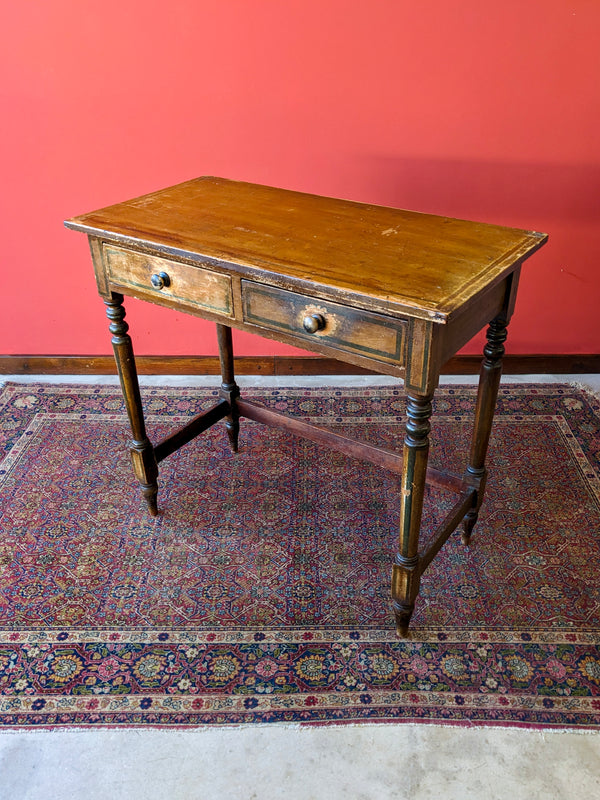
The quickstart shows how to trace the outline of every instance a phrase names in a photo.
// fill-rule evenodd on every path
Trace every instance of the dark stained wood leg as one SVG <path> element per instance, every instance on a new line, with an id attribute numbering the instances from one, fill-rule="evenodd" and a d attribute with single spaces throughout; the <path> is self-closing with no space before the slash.
<path id="1" fill-rule="evenodd" d="M 469 544 L 472 531 L 477 520 L 483 500 L 487 475 L 485 463 L 496 405 L 502 370 L 502 358 L 505 352 L 504 343 L 507 337 L 507 323 L 505 317 L 500 315 L 491 322 L 487 331 L 487 343 L 484 349 L 484 357 L 481 366 L 474 427 L 469 462 L 463 479 L 476 489 L 475 503 L 464 517 L 462 539 L 464 544 Z"/>
<path id="2" fill-rule="evenodd" d="M 396 556 L 392 571 L 392 597 L 398 635 L 406 638 L 420 584 L 421 568 L 418 551 L 422 512 L 425 489 L 429 444 L 430 418 L 432 409 L 430 396 L 421 396 L 409 394 L 407 405 L 408 418 L 404 443 L 401 497 L 399 551 Z"/>
<path id="3" fill-rule="evenodd" d="M 107 317 L 110 321 L 109 329 L 113 335 L 112 343 L 120 381 L 132 432 L 130 451 L 134 472 L 140 484 L 151 515 L 157 516 L 158 469 L 153 447 L 146 434 L 143 412 L 133 349 L 131 339 L 128 333 L 128 324 L 124 321 L 125 313 L 122 294 L 112 293 L 110 299 L 105 301 Z"/>
<path id="4" fill-rule="evenodd" d="M 216 323 L 222 379 L 219 395 L 230 404 L 231 413 L 224 418 L 231 448 L 234 453 L 238 452 L 239 420 L 239 412 L 237 406 L 237 399 L 240 393 L 239 388 L 235 381 L 234 372 L 234 363 L 231 328 L 222 324 Z"/>

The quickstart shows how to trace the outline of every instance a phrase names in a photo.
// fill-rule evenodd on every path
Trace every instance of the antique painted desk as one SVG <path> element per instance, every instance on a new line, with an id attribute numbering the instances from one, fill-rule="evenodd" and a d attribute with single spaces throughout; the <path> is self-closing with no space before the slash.
<path id="1" fill-rule="evenodd" d="M 131 458 L 151 514 L 157 515 L 158 463 L 219 420 L 224 419 L 232 449 L 236 452 L 240 416 L 259 421 L 401 474 L 401 506 L 398 551 L 392 563 L 391 595 L 399 635 L 406 636 L 422 574 L 451 533 L 462 523 L 463 541 L 468 542 L 482 502 L 486 479 L 485 461 L 499 385 L 507 324 L 513 312 L 521 263 L 545 243 L 545 234 L 327 198 L 211 177 L 204 177 L 69 220 L 66 227 L 88 234 L 99 293 L 106 303 L 116 361 L 132 431 Z M 407 394 L 407 418 L 402 453 L 359 442 L 242 399 L 235 381 L 231 331 L 232 326 L 403 379 Z M 124 319 L 123 294 L 213 320 L 217 326 L 222 374 L 219 403 L 164 440 L 153 445 L 147 437 L 132 345 Z M 469 461 L 462 476 L 428 467 L 431 403 L 443 363 L 488 324 Z M 419 534 L 426 481 L 456 493 L 456 503 L 425 548 L 420 547 Z"/>

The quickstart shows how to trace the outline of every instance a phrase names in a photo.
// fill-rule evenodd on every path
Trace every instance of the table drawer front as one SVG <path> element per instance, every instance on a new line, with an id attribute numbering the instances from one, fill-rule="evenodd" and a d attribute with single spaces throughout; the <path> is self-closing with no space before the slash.
<path id="1" fill-rule="evenodd" d="M 229 317 L 233 316 L 232 290 L 230 277 L 205 268 L 173 261 L 160 257 L 123 249 L 112 245 L 104 245 L 104 255 L 110 279 L 122 286 L 128 286 L 149 294 L 173 299 L 191 307 L 197 307 L 211 312 Z"/>
<path id="2" fill-rule="evenodd" d="M 318 340 L 331 348 L 382 361 L 403 364 L 404 356 L 407 321 L 393 318 L 318 299 L 246 280 L 242 280 L 242 296 L 244 321 L 271 330 L 285 332 L 301 340 Z M 305 328 L 305 320 L 309 317 L 308 323 L 316 320 L 315 324 L 320 324 L 321 328 L 311 332 Z"/>

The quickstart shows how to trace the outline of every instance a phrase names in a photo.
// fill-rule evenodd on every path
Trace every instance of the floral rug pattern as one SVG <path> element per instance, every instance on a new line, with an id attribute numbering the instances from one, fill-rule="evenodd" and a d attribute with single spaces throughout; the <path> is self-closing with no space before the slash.
<path id="1" fill-rule="evenodd" d="M 221 423 L 161 463 L 158 518 L 149 517 L 129 466 L 127 419 L 118 387 L 7 384 L 0 392 L 0 722 L 6 726 L 180 726 L 269 722 L 415 721 L 597 728 L 600 717 L 600 401 L 568 385 L 515 385 L 501 389 L 489 458 L 490 477 L 484 506 L 468 549 L 453 535 L 425 573 L 409 640 L 396 639 L 389 603 L 389 580 L 399 516 L 399 477 L 243 419 L 239 454 L 232 455 Z M 390 448 L 402 447 L 404 405 L 402 388 L 319 390 L 304 389 L 244 390 L 246 397 Z M 431 463 L 461 473 L 468 450 L 476 388 L 440 387 L 434 403 Z M 155 442 L 217 399 L 211 389 L 143 389 L 149 436 Z M 424 511 L 425 538 L 452 504 L 453 495 L 430 490 Z"/>

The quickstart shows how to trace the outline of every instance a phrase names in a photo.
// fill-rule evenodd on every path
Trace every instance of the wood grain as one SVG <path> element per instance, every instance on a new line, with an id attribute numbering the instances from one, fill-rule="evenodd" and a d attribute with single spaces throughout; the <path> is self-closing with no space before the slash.
<path id="1" fill-rule="evenodd" d="M 308 296 L 244 280 L 242 286 L 243 321 L 262 327 L 283 331 L 294 336 L 300 345 L 302 340 L 309 342 L 316 340 L 340 350 L 374 358 L 378 361 L 386 361 L 398 364 L 404 364 L 404 345 L 408 321 L 373 313 L 326 301 L 319 302 Z M 308 332 L 303 325 L 304 318 L 311 315 L 319 317 L 322 321 L 322 328 L 313 332 Z"/>
<path id="2" fill-rule="evenodd" d="M 279 276 L 286 284 L 309 285 L 333 296 L 357 295 L 363 304 L 379 301 L 442 321 L 478 294 L 482 288 L 500 280 L 546 241 L 546 234 L 330 198 L 211 177 L 203 177 L 66 221 L 69 228 L 136 247 L 151 246 L 155 251 L 237 265 L 238 270 Z"/>
<path id="3" fill-rule="evenodd" d="M 138 293 L 147 293 L 149 299 L 153 299 L 159 290 L 162 297 L 167 297 L 182 306 L 191 305 L 193 311 L 196 307 L 228 317 L 233 313 L 231 278 L 215 271 L 135 251 L 128 251 L 118 247 L 104 245 L 103 253 L 110 281 L 117 286 L 134 289 Z M 152 275 L 166 275 L 169 283 L 158 290 L 151 283 Z"/>

